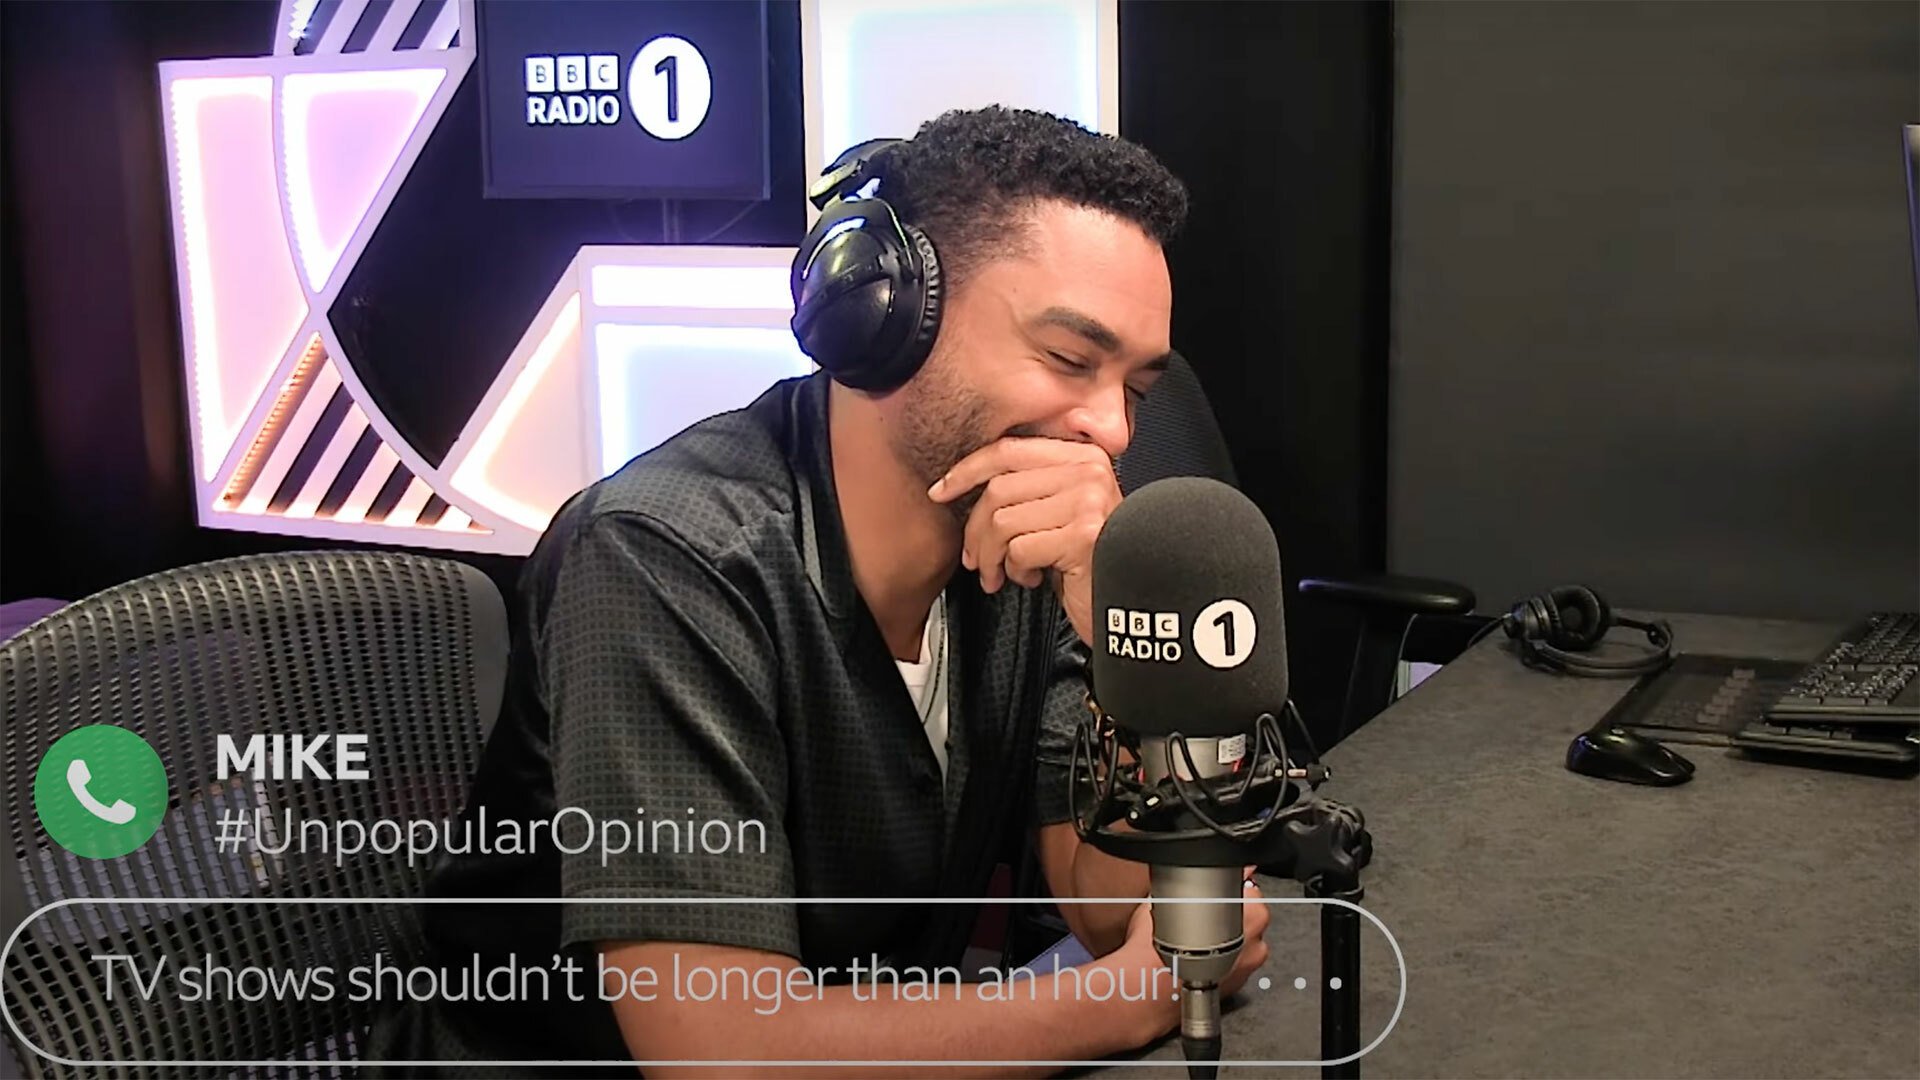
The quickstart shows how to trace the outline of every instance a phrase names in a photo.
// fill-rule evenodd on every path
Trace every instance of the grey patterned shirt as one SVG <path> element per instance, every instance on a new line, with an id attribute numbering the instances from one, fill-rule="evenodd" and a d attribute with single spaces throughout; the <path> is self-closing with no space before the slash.
<path id="1" fill-rule="evenodd" d="M 1050 591 L 1009 587 L 989 597 L 964 570 L 948 584 L 951 746 L 946 784 L 898 668 L 853 583 L 829 459 L 825 375 L 782 381 L 746 408 L 701 422 L 573 498 L 556 516 L 522 574 L 505 708 L 486 749 L 464 817 L 467 822 L 564 818 L 560 841 L 577 848 L 585 837 L 584 819 L 622 821 L 654 836 L 645 851 L 564 853 L 550 839 L 529 854 L 460 855 L 437 866 L 428 889 L 432 896 L 610 898 L 979 897 L 1021 830 L 1066 819 L 1066 765 L 1074 724 L 1081 713 L 1085 652 Z M 785 954 L 814 969 L 877 957 L 898 967 L 958 963 L 977 913 L 975 905 L 768 904 L 434 905 L 420 907 L 436 966 L 550 964 L 555 953 L 574 955 L 591 978 L 596 941 L 712 942 Z M 372 1040 L 379 1057 L 468 1060 L 627 1058 L 610 1008 L 589 992 L 586 1003 L 417 1007 L 381 1020 Z M 710 853 L 687 826 L 675 852 L 665 822 L 700 823 L 725 852 Z"/>

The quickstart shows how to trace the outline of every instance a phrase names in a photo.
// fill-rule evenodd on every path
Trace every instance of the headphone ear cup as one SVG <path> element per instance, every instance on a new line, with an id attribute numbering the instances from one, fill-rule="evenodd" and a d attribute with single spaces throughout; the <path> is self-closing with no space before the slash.
<path id="1" fill-rule="evenodd" d="M 1551 593 L 1545 596 L 1535 597 L 1533 601 L 1540 615 L 1542 631 L 1539 637 L 1543 643 L 1556 648 L 1560 647 L 1566 636 L 1559 605 Z"/>
<path id="2" fill-rule="evenodd" d="M 893 386 L 902 385 L 914 376 L 929 356 L 941 325 L 944 303 L 943 272 L 936 249 L 922 230 L 912 224 L 903 224 L 903 229 L 915 252 L 918 288 L 903 287 L 896 297 L 896 317 L 912 317 L 914 324 L 911 333 L 889 364 L 888 382 Z"/>
<path id="3" fill-rule="evenodd" d="M 1517 641 L 1524 640 L 1532 636 L 1534 620 L 1530 597 L 1515 603 L 1501 620 L 1502 629 L 1508 638 Z"/>
<path id="4" fill-rule="evenodd" d="M 1551 613 L 1543 598 L 1538 596 L 1530 596 L 1516 603 L 1504 621 L 1507 634 L 1510 638 L 1523 642 L 1544 640 L 1550 632 L 1552 623 Z"/>
<path id="5" fill-rule="evenodd" d="M 1616 626 L 1616 620 L 1610 605 L 1598 591 L 1589 588 L 1585 590 L 1592 599 L 1596 612 L 1596 624 L 1599 629 L 1595 636 L 1597 642 Z"/>
<path id="6" fill-rule="evenodd" d="M 796 255 L 791 280 L 795 314 L 791 323 L 799 348 L 837 380 L 854 386 L 863 383 L 871 367 L 874 342 L 883 336 L 894 293 L 884 238 L 867 228 L 844 205 L 823 215 Z"/>
<path id="7" fill-rule="evenodd" d="M 797 254 L 790 280 L 796 308 L 791 325 L 801 349 L 841 384 L 864 391 L 885 392 L 904 384 L 918 371 L 930 353 L 940 325 L 945 291 L 938 255 L 929 239 L 915 226 L 899 224 L 891 208 L 879 198 L 838 204 L 822 216 Z"/>
<path id="8" fill-rule="evenodd" d="M 943 308 L 944 290 L 940 264 L 932 243 L 918 227 L 902 223 L 900 237 L 891 243 L 899 269 L 892 275 L 888 296 L 890 301 L 866 347 L 867 360 L 860 370 L 838 378 L 848 386 L 872 392 L 887 392 L 908 382 L 926 362 L 938 333 Z"/>
<path id="9" fill-rule="evenodd" d="M 1556 620 L 1555 633 L 1549 644 L 1567 651 L 1590 651 L 1600 643 L 1611 624 L 1610 610 L 1594 591 L 1580 584 L 1554 588 L 1549 595 L 1549 603 L 1555 610 Z"/>

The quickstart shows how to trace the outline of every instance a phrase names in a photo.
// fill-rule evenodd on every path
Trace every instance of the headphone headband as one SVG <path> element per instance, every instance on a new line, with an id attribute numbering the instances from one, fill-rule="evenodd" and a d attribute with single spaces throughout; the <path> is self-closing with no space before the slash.
<path id="1" fill-rule="evenodd" d="M 844 151 L 823 169 L 821 176 L 809 187 L 808 198 L 816 209 L 825 210 L 829 203 L 844 198 L 860 188 L 880 173 L 888 152 L 905 141 L 897 138 L 877 138 L 858 144 Z"/>
<path id="2" fill-rule="evenodd" d="M 1650 642 L 1657 646 L 1669 645 L 1672 640 L 1671 625 L 1665 621 L 1648 622 L 1617 615 L 1614 620 L 1617 625 L 1642 631 L 1646 633 Z"/>

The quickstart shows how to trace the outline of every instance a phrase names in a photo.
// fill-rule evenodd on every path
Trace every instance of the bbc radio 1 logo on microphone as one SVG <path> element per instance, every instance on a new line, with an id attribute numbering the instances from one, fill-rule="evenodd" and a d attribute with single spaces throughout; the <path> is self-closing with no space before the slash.
<path id="1" fill-rule="evenodd" d="M 1106 650 L 1108 655 L 1152 662 L 1177 663 L 1183 657 L 1180 615 L 1176 612 L 1155 612 L 1116 608 L 1108 608 Z M 1257 637 L 1257 626 L 1251 608 L 1240 600 L 1229 598 L 1216 601 L 1202 610 L 1192 623 L 1192 647 L 1198 658 L 1216 669 L 1230 669 L 1238 666 L 1250 656 Z"/>
<path id="2" fill-rule="evenodd" d="M 1179 661 L 1182 655 L 1180 617 L 1177 612 L 1155 612 L 1110 608 L 1107 617 L 1107 650 L 1110 655 L 1140 660 L 1174 663 Z"/>

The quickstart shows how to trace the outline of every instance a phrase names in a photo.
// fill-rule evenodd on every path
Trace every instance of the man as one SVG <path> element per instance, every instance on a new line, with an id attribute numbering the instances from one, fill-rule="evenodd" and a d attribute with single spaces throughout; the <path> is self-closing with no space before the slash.
<path id="1" fill-rule="evenodd" d="M 1061 905 L 1071 929 L 1122 986 L 1144 987 L 1157 971 L 1160 991 L 1140 1002 L 1055 991 L 1046 973 L 1017 1003 L 989 1000 L 974 987 L 929 1002 L 834 980 L 876 960 L 896 971 L 958 964 L 977 911 L 971 905 L 781 903 L 782 898 L 980 897 L 1017 831 L 1034 828 L 1045 878 L 1056 899 L 1144 896 L 1146 871 L 1081 844 L 1068 817 L 1067 765 L 1090 637 L 1093 540 L 1120 499 L 1112 464 L 1131 439 L 1134 407 L 1169 358 L 1170 283 L 1162 248 L 1185 218 L 1185 189 L 1144 150 L 1040 113 L 991 108 L 943 115 L 886 156 L 878 193 L 937 250 L 945 301 L 930 355 L 900 388 L 857 391 L 819 374 L 778 384 L 746 409 L 701 422 L 577 496 L 555 518 L 525 570 L 505 710 L 486 748 L 466 820 L 553 819 L 552 835 L 529 855 L 461 855 L 435 872 L 433 895 L 614 900 L 718 897 L 769 904 L 636 903 L 422 907 L 437 965 L 542 967 L 573 958 L 587 1001 L 440 1004 L 382 1023 L 373 1043 L 382 1058 L 882 1061 L 1094 1059 L 1166 1034 L 1179 1019 L 1142 905 Z M 819 990 L 769 1001 L 684 978 L 688 972 L 790 972 L 825 971 Z M 605 856 L 584 837 L 586 819 L 651 829 L 653 846 Z M 1253 903 L 1233 988 L 1264 960 L 1265 907 Z"/>

